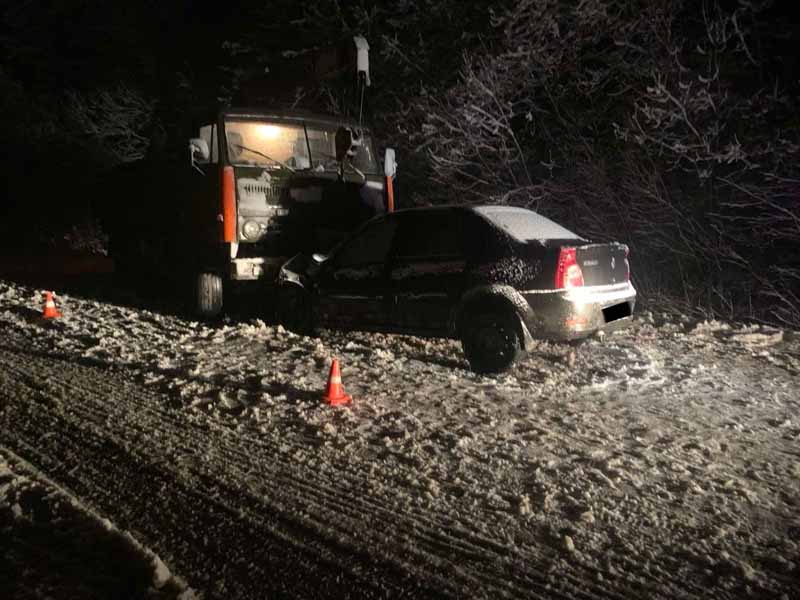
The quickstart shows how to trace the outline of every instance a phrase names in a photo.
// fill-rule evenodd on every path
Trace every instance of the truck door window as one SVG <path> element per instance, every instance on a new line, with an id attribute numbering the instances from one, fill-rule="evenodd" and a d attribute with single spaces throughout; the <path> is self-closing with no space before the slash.
<path id="1" fill-rule="evenodd" d="M 201 127 L 198 136 L 206 141 L 210 150 L 210 163 L 215 164 L 219 161 L 218 160 L 217 126 L 214 124 Z"/>
<path id="2" fill-rule="evenodd" d="M 336 132 L 340 125 L 333 125 L 309 122 L 307 126 L 308 137 L 311 150 L 313 168 L 331 169 L 335 170 L 339 167 L 336 160 L 335 139 Z M 374 174 L 379 171 L 377 162 L 374 155 L 371 137 L 368 132 L 362 130 L 360 138 L 361 142 L 357 147 L 355 155 L 352 159 L 352 164 L 364 173 Z"/>

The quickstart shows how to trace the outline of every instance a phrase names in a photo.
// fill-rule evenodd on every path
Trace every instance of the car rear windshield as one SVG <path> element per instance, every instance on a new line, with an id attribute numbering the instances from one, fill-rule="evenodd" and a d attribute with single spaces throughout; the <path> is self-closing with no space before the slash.
<path id="1" fill-rule="evenodd" d="M 571 239 L 582 240 L 583 238 L 541 215 L 532 211 L 520 208 L 500 206 L 491 206 L 487 207 L 475 207 L 475 212 L 506 232 L 520 242 L 526 242 L 553 239 Z"/>

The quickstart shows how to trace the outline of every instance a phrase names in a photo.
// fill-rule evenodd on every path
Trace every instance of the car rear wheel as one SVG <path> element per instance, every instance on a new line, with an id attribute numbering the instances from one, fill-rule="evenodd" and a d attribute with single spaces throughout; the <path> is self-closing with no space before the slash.
<path id="1" fill-rule="evenodd" d="M 464 352 L 472 370 L 478 373 L 497 373 L 508 369 L 520 355 L 522 346 L 516 317 L 508 311 L 493 310 L 469 315 L 464 321 L 461 334 L 462 345 Z"/>
<path id="2" fill-rule="evenodd" d="M 213 318 L 219 316 L 222 311 L 223 305 L 223 284 L 222 277 L 216 273 L 202 272 L 197 276 L 195 295 L 195 303 L 196 313 L 203 318 Z"/>
<path id="3" fill-rule="evenodd" d="M 277 314 L 279 323 L 289 330 L 302 335 L 311 335 L 314 329 L 310 294 L 300 287 L 295 285 L 284 285 L 278 289 L 278 299 Z"/>

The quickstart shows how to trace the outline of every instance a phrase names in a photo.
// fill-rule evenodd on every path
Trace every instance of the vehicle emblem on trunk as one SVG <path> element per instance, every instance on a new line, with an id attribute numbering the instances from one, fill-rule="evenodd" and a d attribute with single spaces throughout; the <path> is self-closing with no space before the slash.
<path id="1" fill-rule="evenodd" d="M 612 257 L 611 260 L 611 268 L 612 270 L 615 269 L 615 257 Z"/>

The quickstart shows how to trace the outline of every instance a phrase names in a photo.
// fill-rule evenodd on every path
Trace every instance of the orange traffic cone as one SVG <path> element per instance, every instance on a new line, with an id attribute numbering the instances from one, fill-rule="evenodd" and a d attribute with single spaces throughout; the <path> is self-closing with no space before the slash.
<path id="1" fill-rule="evenodd" d="M 62 315 L 57 309 L 53 297 L 53 292 L 49 291 L 45 292 L 46 297 L 44 309 L 42 315 L 44 319 L 51 319 L 61 317 Z"/>
<path id="2" fill-rule="evenodd" d="M 342 382 L 338 360 L 334 358 L 331 367 L 325 395 L 323 400 L 332 406 L 344 404 L 349 404 L 352 400 L 350 396 L 345 393 Z"/>

